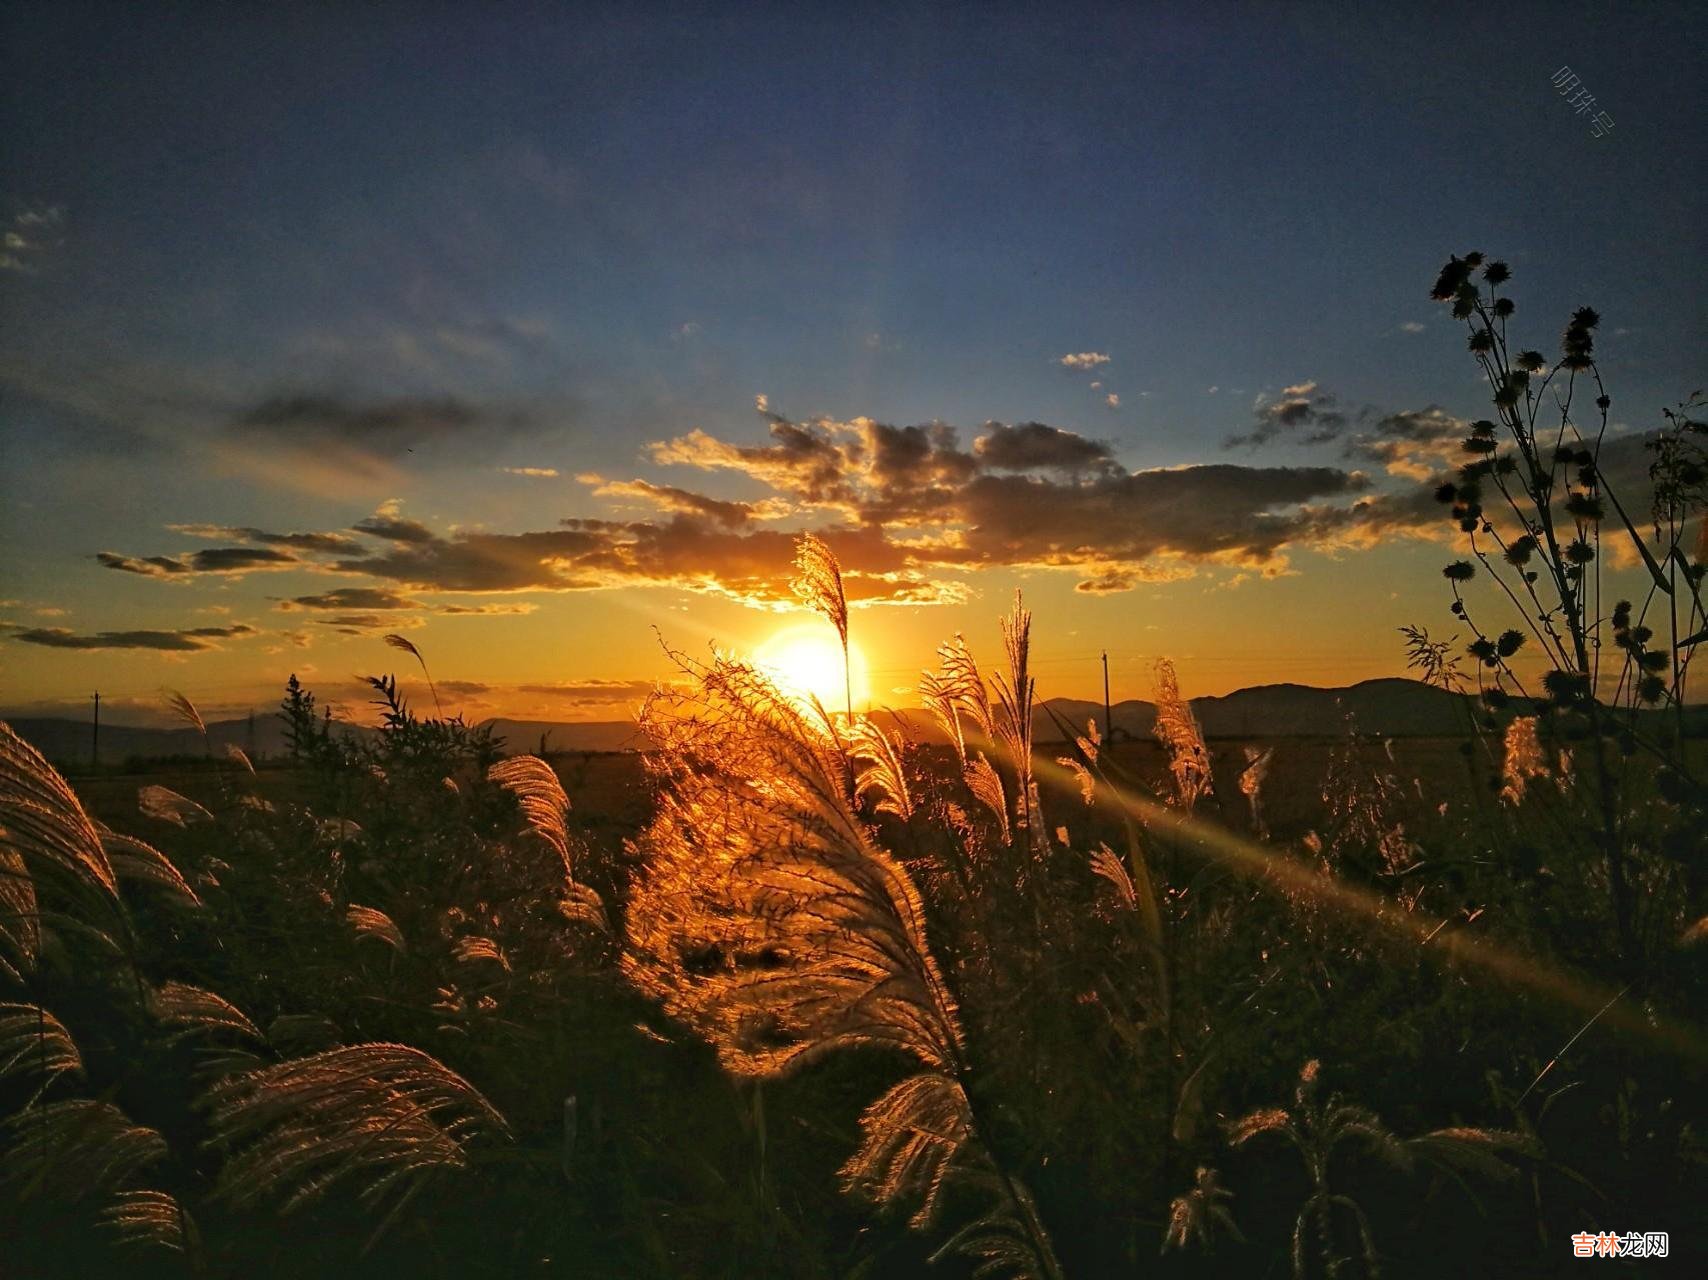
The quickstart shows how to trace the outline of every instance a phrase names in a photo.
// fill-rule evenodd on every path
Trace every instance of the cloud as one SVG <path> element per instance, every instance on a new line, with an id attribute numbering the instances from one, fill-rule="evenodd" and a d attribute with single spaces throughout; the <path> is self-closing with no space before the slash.
<path id="1" fill-rule="evenodd" d="M 775 500 L 759 503 L 720 500 L 672 486 L 662 486 L 643 480 L 621 482 L 607 481 L 594 473 L 576 477 L 583 483 L 593 486 L 594 496 L 633 499 L 666 512 L 703 517 L 727 528 L 741 527 L 756 519 L 775 519 L 789 514 L 789 505 Z"/>
<path id="2" fill-rule="evenodd" d="M 1413 321 L 1402 322 L 1399 326 L 1400 330 L 1409 334 L 1414 334 L 1423 332 L 1426 328 L 1425 324 Z"/>
<path id="3" fill-rule="evenodd" d="M 646 698 L 657 687 L 656 682 L 648 680 L 585 680 L 553 684 L 522 684 L 514 687 L 516 692 L 582 702 L 606 704 L 631 701 Z"/>
<path id="4" fill-rule="evenodd" d="M 321 532 L 276 533 L 252 527 L 208 524 L 172 524 L 165 527 L 171 531 L 187 536 L 218 540 L 244 541 L 320 554 L 337 555 L 363 554 L 364 547 L 359 541 L 341 533 Z"/>
<path id="5" fill-rule="evenodd" d="M 253 547 L 220 547 L 200 550 L 176 557 L 164 556 L 135 557 L 107 551 L 97 552 L 94 558 L 106 568 L 151 577 L 170 577 L 201 574 L 241 574 L 256 570 L 288 568 L 300 563 L 300 558 L 288 552 L 273 548 Z"/>
<path id="6" fill-rule="evenodd" d="M 1465 457 L 1460 444 L 1469 433 L 1469 423 L 1433 405 L 1421 410 L 1397 412 L 1372 418 L 1369 414 L 1361 415 L 1360 428 L 1345 435 L 1344 456 L 1379 464 L 1389 474 L 1423 482 L 1457 466 Z"/>
<path id="7" fill-rule="evenodd" d="M 1111 408 L 1118 408 L 1120 405 L 1120 396 L 1115 393 L 1111 393 L 1106 396 L 1106 403 Z"/>
<path id="8" fill-rule="evenodd" d="M 1079 372 L 1088 371 L 1110 362 L 1111 357 L 1104 353 L 1087 351 L 1089 352 L 1072 353 L 1061 356 L 1057 362 L 1066 369 Z"/>
<path id="9" fill-rule="evenodd" d="M 24 628 L 9 624 L 0 624 L 1 628 L 15 641 L 52 648 L 72 650 L 143 649 L 170 652 L 192 652 L 218 648 L 214 641 L 256 635 L 255 629 L 245 624 L 166 631 L 157 630 L 106 631 L 90 634 L 77 633 L 61 628 Z"/>
<path id="10" fill-rule="evenodd" d="M 241 434 L 298 444 L 313 441 L 391 449 L 469 436 L 496 428 L 513 428 L 527 424 L 526 416 L 514 412 L 499 412 L 453 397 L 427 398 L 397 398 L 358 402 L 331 395 L 299 394 L 268 398 L 238 417 L 232 427 Z"/>
<path id="11" fill-rule="evenodd" d="M 323 496 L 368 494 L 396 483 L 407 460 L 450 451 L 487 451 L 535 425 L 534 414 L 515 407 L 451 396 L 355 399 L 327 393 L 303 392 L 272 396 L 228 416 L 223 429 L 211 445 L 218 466 L 245 479 Z"/>
<path id="12" fill-rule="evenodd" d="M 313 620 L 315 625 L 331 628 L 348 635 L 359 635 L 382 629 L 389 631 L 418 628 L 424 625 L 423 619 L 413 617 L 400 617 L 395 614 L 366 613 L 362 614 L 342 614 Z"/>
<path id="13" fill-rule="evenodd" d="M 518 603 L 491 603 L 469 606 L 451 604 L 432 606 L 432 612 L 444 616 L 508 616 L 527 615 L 537 611 L 539 605 L 529 602 Z"/>
<path id="14" fill-rule="evenodd" d="M 422 610 L 445 616 L 497 616 L 530 614 L 538 608 L 532 603 L 490 603 L 475 605 L 451 604 L 428 604 L 385 588 L 373 587 L 348 587 L 282 600 L 276 605 L 280 610 L 369 611 L 361 621 L 352 621 L 349 617 L 327 621 L 327 625 L 360 626 L 380 624 L 375 611 Z"/>
<path id="15" fill-rule="evenodd" d="M 463 680 L 441 680 L 436 683 L 438 688 L 447 692 L 460 695 L 477 696 L 493 691 L 491 685 L 479 682 Z"/>
<path id="16" fill-rule="evenodd" d="M 986 433 L 974 443 L 973 454 L 988 470 L 1023 471 L 1041 469 L 1069 472 L 1106 469 L 1113 465 L 1111 450 L 1107 445 L 1058 428 L 1035 422 L 1013 426 L 996 423 L 987 424 Z"/>
<path id="17" fill-rule="evenodd" d="M 521 477 L 538 478 L 556 478 L 560 475 L 556 468 L 528 467 L 515 467 L 505 466 L 498 468 L 501 472 Z"/>
<path id="18" fill-rule="evenodd" d="M 1283 389 L 1280 398 L 1272 401 L 1263 399 L 1254 407 L 1254 426 L 1248 434 L 1229 436 L 1223 447 L 1260 446 L 1284 435 L 1299 438 L 1304 444 L 1315 444 L 1337 439 L 1348 426 L 1349 418 L 1337 406 L 1335 397 L 1319 390 L 1316 381 L 1306 381 Z"/>
<path id="19" fill-rule="evenodd" d="M 64 221 L 64 209 L 60 205 L 42 208 L 25 209 L 14 216 L 0 233 L 0 271 L 10 271 L 33 275 L 35 262 L 43 252 L 59 243 L 58 233 Z"/>
<path id="20" fill-rule="evenodd" d="M 579 475 L 598 497 L 652 508 L 643 519 L 567 518 L 548 528 L 506 533 L 477 528 L 440 531 L 388 502 L 352 529 L 380 544 L 366 555 L 316 559 L 314 569 L 353 578 L 351 586 L 292 598 L 283 607 L 328 612 L 320 624 L 369 631 L 406 612 L 473 615 L 520 612 L 529 604 L 423 604 L 427 593 L 553 593 L 651 586 L 723 597 L 768 610 L 798 607 L 792 588 L 795 531 L 766 523 L 788 515 L 823 536 L 843 561 L 847 595 L 854 604 L 927 604 L 965 598 L 967 575 L 995 567 L 1074 572 L 1084 593 L 1106 593 L 1219 568 L 1281 573 L 1291 549 L 1350 547 L 1440 524 L 1440 511 L 1415 486 L 1379 492 L 1364 471 L 1348 466 L 1255 466 L 1230 463 L 1128 471 L 1107 444 L 1046 423 L 987 423 L 965 448 L 955 427 L 938 422 L 899 427 L 865 418 L 792 422 L 768 412 L 768 439 L 757 444 L 721 439 L 699 430 L 649 446 L 648 455 L 659 464 L 733 476 L 767 491 L 764 497 L 737 500 L 710 496 L 683 485 Z M 1382 417 L 1347 414 L 1311 382 L 1254 405 L 1255 433 L 1297 432 L 1337 441 L 1347 458 L 1380 465 L 1403 481 L 1458 425 L 1437 410 Z M 179 558 L 107 555 L 115 567 L 168 579 L 189 569 Z"/>
<path id="21" fill-rule="evenodd" d="M 94 558 L 106 568 L 151 577 L 168 577 L 189 573 L 187 565 L 176 559 L 164 556 L 133 557 L 113 552 L 103 551 L 95 554 Z"/>
<path id="22" fill-rule="evenodd" d="M 367 587 L 351 587 L 332 590 L 321 594 L 300 596 L 281 601 L 277 607 L 287 611 L 300 609 L 321 610 L 396 610 L 422 608 L 421 603 L 386 589 Z"/>
<path id="23" fill-rule="evenodd" d="M 430 528 L 416 521 L 395 515 L 395 504 L 387 504 L 379 512 L 356 523 L 352 528 L 358 532 L 397 543 L 421 543 L 431 541 L 435 536 Z"/>

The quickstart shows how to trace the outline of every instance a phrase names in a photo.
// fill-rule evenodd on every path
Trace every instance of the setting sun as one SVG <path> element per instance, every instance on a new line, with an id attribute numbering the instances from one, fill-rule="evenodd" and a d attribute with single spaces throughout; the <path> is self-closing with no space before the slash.
<path id="1" fill-rule="evenodd" d="M 772 635 L 755 650 L 753 660 L 787 695 L 805 702 L 816 697 L 828 711 L 842 711 L 845 701 L 843 654 L 834 631 L 820 622 L 795 624 Z M 858 646 L 851 641 L 848 658 L 852 703 L 857 709 L 864 706 L 869 697 L 866 662 Z"/>

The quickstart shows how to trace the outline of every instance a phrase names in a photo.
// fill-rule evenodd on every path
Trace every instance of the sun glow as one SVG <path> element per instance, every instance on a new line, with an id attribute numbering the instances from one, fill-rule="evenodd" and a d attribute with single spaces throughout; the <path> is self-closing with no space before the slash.
<path id="1" fill-rule="evenodd" d="M 790 697 L 805 703 L 816 697 L 828 711 L 841 712 L 845 705 L 843 654 L 834 630 L 822 623 L 803 623 L 775 633 L 755 650 L 752 661 Z M 857 645 L 850 643 L 848 661 L 852 700 L 855 709 L 863 708 L 870 697 L 865 660 Z"/>

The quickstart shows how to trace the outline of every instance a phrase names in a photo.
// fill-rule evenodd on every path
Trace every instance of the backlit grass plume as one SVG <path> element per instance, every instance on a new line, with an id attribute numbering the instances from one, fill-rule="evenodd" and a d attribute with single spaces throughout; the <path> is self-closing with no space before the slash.
<path id="1" fill-rule="evenodd" d="M 1297 1280 L 1307 1276 L 1307 1236 L 1314 1231 L 1317 1250 L 1328 1273 L 1334 1275 L 1348 1223 L 1356 1235 L 1358 1249 L 1369 1275 L 1376 1274 L 1378 1256 L 1368 1216 L 1358 1201 L 1331 1178 L 1331 1164 L 1339 1168 L 1338 1152 L 1359 1149 L 1392 1169 L 1409 1173 L 1419 1158 L 1457 1179 L 1464 1172 L 1492 1178 L 1510 1178 L 1517 1172 L 1509 1159 L 1539 1154 L 1532 1140 L 1516 1132 L 1465 1127 L 1440 1129 L 1410 1140 L 1398 1138 L 1374 1112 L 1333 1095 L 1323 1097 L 1320 1063 L 1312 1059 L 1301 1070 L 1291 1110 L 1279 1107 L 1256 1110 L 1230 1126 L 1230 1143 L 1238 1148 L 1267 1133 L 1286 1138 L 1305 1165 L 1311 1191 L 1296 1215 L 1291 1259 Z"/>
<path id="2" fill-rule="evenodd" d="M 1213 788 L 1209 754 L 1196 718 L 1189 704 L 1181 694 L 1172 661 L 1163 658 L 1157 662 L 1155 670 L 1156 719 L 1153 732 L 1167 754 L 1174 785 L 1176 803 L 1189 812 Z"/>
<path id="3" fill-rule="evenodd" d="M 990 1187 L 995 1207 L 950 1243 L 986 1261 L 981 1275 L 1056 1275 L 1049 1244 L 1023 1191 L 995 1165 L 979 1137 L 963 1079 L 968 1069 L 957 1008 L 926 942 L 923 904 L 911 879 L 861 822 L 844 788 L 846 761 L 837 742 L 751 666 L 721 656 L 704 666 L 677 657 L 687 682 L 653 695 L 641 723 L 657 749 L 649 761 L 659 787 L 658 812 L 635 846 L 645 865 L 631 892 L 624 968 L 634 982 L 709 1041 L 730 1072 L 756 1078 L 779 1076 L 844 1047 L 868 1046 L 898 1050 L 923 1068 L 888 1090 L 862 1115 L 862 1143 L 842 1169 L 845 1185 L 882 1203 L 907 1202 L 917 1226 L 929 1223 L 948 1184 Z"/>
<path id="4" fill-rule="evenodd" d="M 566 820 L 570 802 L 556 773 L 543 761 L 532 755 L 520 755 L 501 761 L 490 768 L 486 777 L 516 797 L 530 831 L 556 854 L 563 868 L 565 893 L 561 906 L 567 917 L 585 921 L 603 929 L 609 927 L 603 903 L 597 892 L 575 879 L 571 843 Z"/>
<path id="5" fill-rule="evenodd" d="M 1530 779 L 1548 776 L 1549 771 L 1538 736 L 1538 716 L 1517 716 L 1510 721 L 1505 731 L 1503 747 L 1501 800 L 1515 806 L 1523 802 Z"/>
<path id="6" fill-rule="evenodd" d="M 63 778 L 35 749 L 16 735 L 8 724 L 0 721 L 0 861 L 0 873 L 9 887 L 4 893 L 9 916 L 0 920 L 6 952 L 33 963 L 37 923 L 32 909 L 26 918 L 20 907 L 27 895 L 33 908 L 37 892 L 43 885 L 70 899 L 110 914 L 118 910 L 117 883 L 98 829 Z M 36 883 L 26 892 L 20 874 Z"/>
<path id="7" fill-rule="evenodd" d="M 393 950 L 400 953 L 407 952 L 406 942 L 399 928 L 390 916 L 376 908 L 351 903 L 346 910 L 345 919 L 357 939 L 375 939 L 383 942 Z"/>
<path id="8" fill-rule="evenodd" d="M 212 1145 L 228 1153 L 220 1174 L 219 1191 L 237 1207 L 252 1207 L 274 1199 L 285 1213 L 337 1189 L 373 1208 L 395 1191 L 394 1212 L 420 1192 L 435 1175 L 467 1167 L 466 1146 L 477 1138 L 509 1134 L 504 1119 L 478 1090 L 427 1053 L 401 1044 L 375 1043 L 339 1048 L 234 1075 L 214 1084 L 207 1096 Z"/>
<path id="9" fill-rule="evenodd" d="M 167 1143 L 157 1130 L 136 1124 L 111 1102 L 75 1098 L 27 1108 L 0 1123 L 0 1193 L 15 1195 L 21 1202 L 39 1197 L 50 1203 L 75 1203 L 97 1193 L 117 1189 L 168 1154 Z"/>
<path id="10" fill-rule="evenodd" d="M 150 1010 L 158 1022 L 171 1030 L 173 1040 L 196 1034 L 227 1034 L 258 1043 L 265 1041 L 262 1033 L 243 1012 L 215 992 L 179 981 L 167 981 L 153 991 L 149 999 Z"/>
<path id="11" fill-rule="evenodd" d="M 117 1192 L 100 1215 L 101 1225 L 109 1231 L 119 1243 L 134 1246 L 153 1246 L 188 1255 L 194 1265 L 200 1250 L 200 1236 L 193 1219 L 174 1196 L 160 1190 L 132 1190 Z"/>
<path id="12" fill-rule="evenodd" d="M 201 900 L 189 883 L 165 854 L 143 840 L 116 832 L 97 824 L 102 844 L 116 878 L 120 883 L 147 884 L 186 907 L 201 907 Z"/>
<path id="13" fill-rule="evenodd" d="M 814 534 L 805 534 L 797 540 L 793 590 L 807 605 L 825 616 L 836 629 L 843 652 L 844 662 L 846 714 L 852 722 L 851 674 L 849 670 L 848 611 L 839 561 L 828 545 Z"/>
<path id="14" fill-rule="evenodd" d="M 889 813 L 905 821 L 913 815 L 913 804 L 900 751 L 894 738 L 867 716 L 853 722 L 849 733 L 850 753 L 856 760 L 856 795 L 860 798 L 874 797 L 876 813 Z"/>
<path id="15" fill-rule="evenodd" d="M 383 637 L 385 644 L 413 656 L 420 666 L 429 685 L 430 693 L 434 700 L 436 712 L 441 720 L 445 717 L 434 684 L 423 655 L 417 647 L 405 637 L 397 634 L 388 634 Z"/>
<path id="16" fill-rule="evenodd" d="M 167 787 L 150 783 L 138 789 L 138 808 L 143 815 L 155 820 L 182 827 L 192 824 L 212 821 L 213 815 L 201 804 Z"/>
<path id="17" fill-rule="evenodd" d="M 60 1075 L 81 1074 L 83 1067 L 79 1050 L 66 1028 L 51 1012 L 35 1004 L 0 1003 L 0 1087 L 20 1080 L 35 1086 L 25 1105 L 30 1105 Z"/>
<path id="18" fill-rule="evenodd" d="M 964 782 L 973 796 L 993 814 L 1005 846 L 1020 832 L 1035 851 L 1046 849 L 1048 836 L 1041 814 L 1032 760 L 1034 681 L 1029 671 L 1031 617 L 1017 591 L 1012 609 L 1000 622 L 1008 670 L 993 677 L 989 687 L 964 637 L 958 634 L 938 648 L 940 670 L 923 674 L 919 689 L 922 701 L 956 746 Z M 968 750 L 968 725 L 987 748 L 994 748 L 1013 773 L 1012 795 L 1002 775 L 983 753 Z"/>

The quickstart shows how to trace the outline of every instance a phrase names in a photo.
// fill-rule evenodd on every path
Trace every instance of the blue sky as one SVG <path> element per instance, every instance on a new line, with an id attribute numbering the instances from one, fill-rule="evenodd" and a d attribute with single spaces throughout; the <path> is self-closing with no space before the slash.
<path id="1" fill-rule="evenodd" d="M 1251 428 L 1256 399 L 1309 383 L 1347 410 L 1481 412 L 1462 337 L 1425 295 L 1446 254 L 1480 247 L 1509 260 L 1532 343 L 1550 349 L 1571 307 L 1594 303 L 1618 422 L 1637 432 L 1706 378 L 1704 111 L 1697 89 L 1708 24 L 1687 5 L 1486 7 L 1160 6 L 837 7 L 816 18 L 790 6 L 281 5 L 264 15 L 229 6 L 21 5 L 3 20 L 8 145 L 0 162 L 0 209 L 18 242 L 0 279 L 0 527 L 14 630 L 43 617 L 79 634 L 193 626 L 195 609 L 222 608 L 270 636 L 282 597 L 313 592 L 321 565 L 187 584 L 120 580 L 91 559 L 97 551 L 171 557 L 203 544 L 167 525 L 344 530 L 386 503 L 438 529 L 542 530 L 563 518 L 622 516 L 576 475 L 677 484 L 719 499 L 765 497 L 751 473 L 660 466 L 644 448 L 691 432 L 751 446 L 768 438 L 754 396 L 786 419 L 956 424 L 965 447 L 988 422 L 1044 424 L 1107 444 L 1122 467 L 1347 465 L 1285 438 L 1257 452 L 1222 443 Z M 261 651 L 214 640 L 178 655 L 4 646 L 0 694 L 14 703 L 82 688 L 94 663 L 118 660 L 138 691 L 166 678 L 234 691 Z M 1256 585 L 1242 609 L 1313 612 L 1329 590 L 1366 572 L 1300 543 L 1289 562 L 1319 579 Z M 494 616 L 485 639 L 446 637 L 450 653 L 571 632 L 570 601 L 545 592 L 529 617 Z M 1026 564 L 986 564 L 967 599 L 904 634 L 979 626 Z M 678 574 L 641 613 L 687 609 L 713 633 L 740 631 L 739 604 L 685 590 Z M 1576 72 L 1614 126 L 1599 140 L 1549 81 L 1562 64 Z M 1135 625 L 1159 587 L 1135 589 L 1072 621 Z M 470 408 L 414 430 L 388 409 Z M 349 667 L 338 647 L 372 637 L 317 635 L 329 670 Z M 1359 551 L 1409 565 L 1440 554 L 1409 545 Z M 581 654 L 610 667 L 614 633 Z M 1081 372 L 1060 363 L 1075 352 L 1109 357 Z M 556 480 L 500 473 L 500 466 L 558 470 Z"/>

